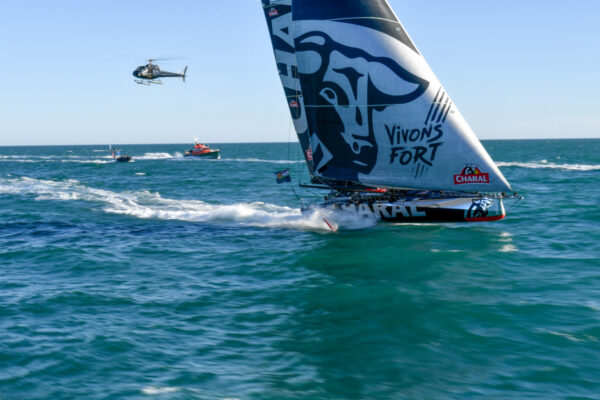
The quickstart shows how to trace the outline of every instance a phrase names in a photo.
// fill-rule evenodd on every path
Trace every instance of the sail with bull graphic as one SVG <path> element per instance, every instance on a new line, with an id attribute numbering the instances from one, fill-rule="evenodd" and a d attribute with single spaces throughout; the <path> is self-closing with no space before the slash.
<path id="1" fill-rule="evenodd" d="M 302 149 L 313 180 L 389 188 L 403 188 L 473 192 L 500 192 L 511 191 L 510 185 L 498 169 L 385 0 L 263 0 L 263 7 L 269 28 L 279 73 Z"/>

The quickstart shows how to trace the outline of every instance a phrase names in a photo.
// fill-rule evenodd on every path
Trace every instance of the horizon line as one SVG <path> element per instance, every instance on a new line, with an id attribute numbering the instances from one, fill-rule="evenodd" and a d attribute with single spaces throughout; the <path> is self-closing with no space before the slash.
<path id="1" fill-rule="evenodd" d="M 490 141 L 529 141 L 552 140 L 600 140 L 600 137 L 571 137 L 567 138 L 515 138 L 493 139 L 480 139 L 481 142 Z M 8 145 L 10 144 L 0 144 L 0 148 L 5 147 L 29 147 L 72 146 L 109 146 L 105 143 L 86 143 L 74 144 L 38 144 L 34 145 L 20 144 Z M 277 144 L 300 143 L 297 141 L 290 142 L 282 141 L 268 141 L 246 142 L 230 142 L 208 141 L 204 141 L 204 143 L 221 144 Z M 153 143 L 116 143 L 116 145 L 124 146 L 137 145 L 189 145 L 189 142 L 155 142 Z"/>

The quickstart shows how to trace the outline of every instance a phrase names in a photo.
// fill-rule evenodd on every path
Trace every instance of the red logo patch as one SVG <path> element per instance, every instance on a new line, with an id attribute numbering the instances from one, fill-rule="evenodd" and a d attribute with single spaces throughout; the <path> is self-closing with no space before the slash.
<path id="1" fill-rule="evenodd" d="M 294 100 L 291 100 L 289 104 L 290 108 L 298 108 L 299 106 L 298 102 Z"/>
<path id="2" fill-rule="evenodd" d="M 462 170 L 460 174 L 454 175 L 454 185 L 469 184 L 489 184 L 489 173 L 485 173 L 481 172 L 477 166 L 473 165 L 466 165 Z"/>
<path id="3" fill-rule="evenodd" d="M 313 159 L 312 155 L 312 151 L 310 148 L 306 150 L 306 156 L 307 160 L 312 161 Z"/>
<path id="4" fill-rule="evenodd" d="M 276 10 L 278 9 L 272 8 L 271 8 L 268 13 L 269 17 L 274 17 L 279 15 L 278 11 Z"/>

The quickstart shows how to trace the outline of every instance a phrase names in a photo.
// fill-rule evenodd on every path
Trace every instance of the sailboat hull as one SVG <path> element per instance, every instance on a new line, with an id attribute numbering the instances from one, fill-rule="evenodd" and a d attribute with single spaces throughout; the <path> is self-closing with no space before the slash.
<path id="1" fill-rule="evenodd" d="M 404 199 L 363 201 L 349 198 L 337 198 L 318 205 L 319 208 L 352 213 L 358 216 L 373 216 L 387 222 L 401 223 L 428 222 L 476 222 L 497 221 L 503 219 L 506 215 L 502 199 L 498 198 L 478 197 L 466 197 L 427 199 L 420 199 L 416 198 Z"/>

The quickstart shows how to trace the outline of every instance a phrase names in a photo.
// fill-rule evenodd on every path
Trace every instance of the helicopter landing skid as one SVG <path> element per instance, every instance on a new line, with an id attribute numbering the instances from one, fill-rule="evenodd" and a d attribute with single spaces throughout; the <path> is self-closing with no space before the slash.
<path id="1" fill-rule="evenodd" d="M 135 80 L 136 83 L 141 85 L 145 85 L 149 86 L 153 84 L 162 84 L 164 83 L 159 80 L 155 81 L 153 81 Z"/>

